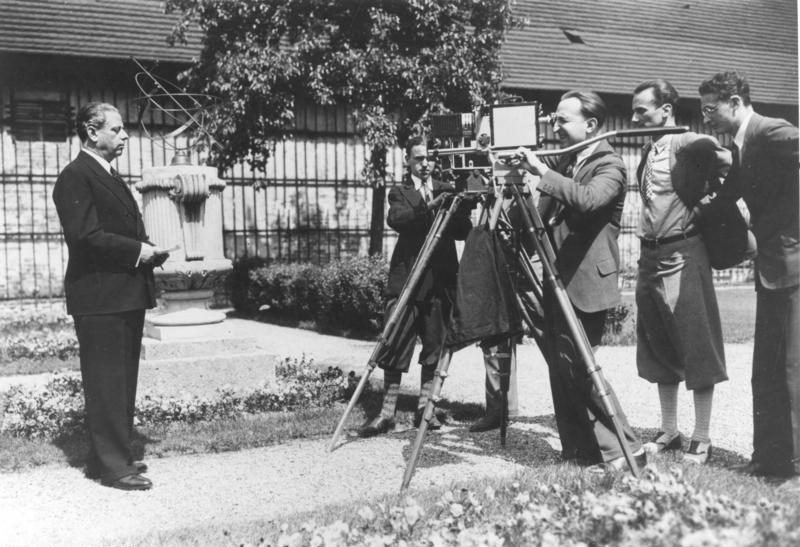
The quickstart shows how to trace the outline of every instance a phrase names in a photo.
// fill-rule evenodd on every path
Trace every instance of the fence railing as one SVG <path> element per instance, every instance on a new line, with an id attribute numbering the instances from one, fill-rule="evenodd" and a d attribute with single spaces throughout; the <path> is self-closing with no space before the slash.
<path id="1" fill-rule="evenodd" d="M 232 259 L 245 256 L 257 256 L 280 261 L 322 263 L 348 255 L 365 254 L 368 248 L 372 190 L 361 182 L 361 172 L 367 152 L 363 144 L 356 138 L 352 124 L 343 108 L 316 109 L 307 106 L 304 114 L 298 115 L 299 125 L 295 138 L 277 144 L 267 174 L 253 173 L 244 163 L 224 174 L 227 187 L 223 193 L 223 231 L 225 254 Z M 63 293 L 62 283 L 67 254 L 51 195 L 57 175 L 77 153 L 79 144 L 74 136 L 59 142 L 35 142 L 14 140 L 10 128 L 0 126 L 0 300 L 60 297 Z M 640 202 L 633 178 L 644 139 L 614 143 L 628 167 L 629 183 L 619 242 L 624 286 L 629 288 L 635 282 L 639 245 L 635 232 Z M 154 145 L 153 140 L 131 126 L 129 144 L 117 167 L 131 184 L 140 180 L 143 168 L 167 164 L 172 157 L 169 149 Z M 752 276 L 750 265 L 715 273 L 716 281 L 726 283 L 746 282 Z M 397 148 L 389 156 L 389 171 L 398 178 L 402 170 L 402 152 Z M 397 236 L 387 226 L 384 232 L 383 251 L 390 252 Z M 607 121 L 608 130 L 627 127 L 626 116 L 618 115 Z M 125 120 L 135 119 L 136 109 L 121 109 Z M 79 104 L 85 97 L 74 95 L 71 100 Z M 701 130 L 699 121 L 693 120 L 694 130 Z M 552 134 L 548 134 L 548 147 L 553 147 Z M 152 123 L 151 137 L 159 126 Z M 120 96 L 115 103 L 125 102 L 126 97 Z"/>

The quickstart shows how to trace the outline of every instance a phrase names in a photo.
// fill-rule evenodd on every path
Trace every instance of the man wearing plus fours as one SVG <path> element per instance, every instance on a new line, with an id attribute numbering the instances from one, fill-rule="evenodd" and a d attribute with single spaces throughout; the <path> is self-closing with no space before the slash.
<path id="1" fill-rule="evenodd" d="M 147 467 L 141 462 L 134 462 L 131 447 L 138 369 L 145 310 L 156 306 L 153 267 L 162 264 L 169 255 L 148 241 L 141 215 L 131 190 L 110 164 L 123 152 L 128 138 L 119 111 L 108 103 L 89 103 L 79 109 L 76 120 L 77 131 L 83 146 L 77 158 L 65 167 L 56 181 L 53 197 L 69 251 L 69 257 L 64 283 L 68 314 L 73 315 L 79 346 L 81 371 L 91 449 L 87 461 L 87 476 L 100 478 L 103 485 L 125 490 L 146 490 L 153 485 L 143 474 Z"/>
<path id="2" fill-rule="evenodd" d="M 379 365 L 384 371 L 384 397 L 380 414 L 359 428 L 359 436 L 368 437 L 389 432 L 396 425 L 394 421 L 402 374 L 408 371 L 417 335 L 421 338 L 422 348 L 419 357 L 421 376 L 418 408 L 413 422 L 418 426 L 432 388 L 435 371 L 445 340 L 445 325 L 451 311 L 459 264 L 453 239 L 464 239 L 471 228 L 468 211 L 460 208 L 453 217 L 421 280 L 416 297 L 408 306 L 397 344 L 378 357 Z M 431 178 L 431 173 L 426 142 L 422 137 L 412 137 L 405 147 L 407 172 L 401 184 L 393 187 L 388 194 L 389 207 L 387 224 L 398 232 L 398 239 L 391 258 L 386 293 L 387 298 L 386 317 L 391 313 L 406 282 L 431 227 L 437 210 L 444 204 L 447 193 L 455 191 L 451 185 Z M 435 416 L 429 424 L 429 429 L 438 429 L 442 425 Z"/>
<path id="3" fill-rule="evenodd" d="M 717 132 L 729 134 L 733 139 L 733 160 L 730 173 L 719 195 L 731 199 L 743 198 L 749 210 L 752 230 L 756 238 L 755 285 L 757 296 L 752 375 L 754 426 L 752 459 L 743 471 L 756 475 L 791 476 L 800 474 L 800 330 L 800 243 L 798 149 L 798 128 L 782 119 L 764 117 L 755 112 L 751 104 L 749 83 L 744 76 L 735 72 L 722 72 L 701 83 L 699 90 L 704 120 Z"/>
<path id="4" fill-rule="evenodd" d="M 686 389 L 693 392 L 695 416 L 694 430 L 683 460 L 693 463 L 706 463 L 712 449 L 709 431 L 715 383 L 727 380 L 721 325 L 708 253 L 698 230 L 695 208 L 705 195 L 719 190 L 730 167 L 731 155 L 712 136 L 686 133 L 664 135 L 645 146 L 637 172 L 642 204 L 637 236 L 642 240 L 636 288 L 637 366 L 640 377 L 657 384 L 661 413 L 661 429 L 644 449 L 652 453 L 683 448 L 677 420 L 679 382 L 685 381 Z M 675 112 L 679 98 L 676 89 L 666 80 L 658 79 L 641 83 L 634 91 L 632 103 L 632 122 L 634 126 L 654 128 L 675 126 Z"/>

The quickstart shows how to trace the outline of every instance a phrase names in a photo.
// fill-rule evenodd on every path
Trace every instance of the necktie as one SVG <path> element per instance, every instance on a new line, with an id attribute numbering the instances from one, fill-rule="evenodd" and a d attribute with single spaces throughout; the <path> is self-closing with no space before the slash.
<path id="1" fill-rule="evenodd" d="M 651 203 L 654 197 L 653 180 L 653 166 L 655 154 L 655 146 L 652 146 L 648 153 L 643 172 L 640 190 L 643 201 L 647 204 Z"/>
<path id="2" fill-rule="evenodd" d="M 419 190 L 423 198 L 426 203 L 430 203 L 432 199 L 432 197 L 429 189 L 426 183 L 422 183 Z"/>
<path id="3" fill-rule="evenodd" d="M 114 179 L 123 184 L 127 187 L 127 185 L 124 180 L 118 172 L 112 167 L 111 166 L 110 173 L 111 175 Z"/>

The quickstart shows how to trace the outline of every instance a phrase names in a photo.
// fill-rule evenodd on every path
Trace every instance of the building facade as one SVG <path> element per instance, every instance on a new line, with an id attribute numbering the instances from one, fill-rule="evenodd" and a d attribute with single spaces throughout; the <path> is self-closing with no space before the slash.
<path id="1" fill-rule="evenodd" d="M 59 296 L 67 255 L 50 195 L 58 173 L 77 153 L 80 146 L 71 121 L 77 108 L 89 100 L 105 100 L 119 106 L 131 134 L 128 148 L 117 168 L 131 185 L 139 181 L 143 168 L 168 164 L 176 149 L 188 145 L 183 135 L 165 138 L 181 124 L 147 105 L 139 70 L 131 55 L 161 76 L 172 80 L 199 48 L 199 34 L 193 33 L 187 46 L 171 47 L 164 41 L 174 19 L 163 14 L 160 1 L 138 0 L 118 4 L 81 1 L 5 0 L 0 9 L 0 299 Z M 600 91 L 611 109 L 606 130 L 629 128 L 630 93 L 639 81 L 656 77 L 670 78 L 684 97 L 677 121 L 704 133 L 696 90 L 700 80 L 721 69 L 745 70 L 751 78 L 756 109 L 765 114 L 783 117 L 797 124 L 797 4 L 788 0 L 730 1 L 723 10 L 708 2 L 682 1 L 584 0 L 570 3 L 569 14 L 558 1 L 517 1 L 515 11 L 528 20 L 524 29 L 512 31 L 503 52 L 507 91 L 541 103 L 546 112 L 553 110 L 562 91 L 578 88 Z M 345 255 L 367 252 L 371 193 L 360 177 L 367 151 L 358 138 L 346 107 L 297 106 L 295 138 L 278 145 L 266 173 L 254 173 L 243 164 L 221 174 L 228 186 L 223 195 L 225 248 L 227 257 L 259 256 L 274 260 L 323 262 Z M 639 246 L 634 234 L 640 204 L 633 177 L 644 139 L 614 141 L 630 172 L 621 243 L 623 277 L 628 284 L 634 280 Z M 719 280 L 744 281 L 749 274 L 749 266 L 718 272 Z M 390 171 L 400 177 L 403 153 L 395 149 L 390 158 Z M 390 252 L 395 235 L 386 229 L 383 249 Z M 556 146 L 552 134 L 547 133 L 545 147 Z M 719 37 L 720 24 L 726 27 L 725 37 Z"/>

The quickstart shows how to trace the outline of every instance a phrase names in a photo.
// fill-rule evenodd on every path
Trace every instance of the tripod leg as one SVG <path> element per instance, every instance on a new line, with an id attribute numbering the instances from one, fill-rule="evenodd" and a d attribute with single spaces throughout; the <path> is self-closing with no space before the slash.
<path id="1" fill-rule="evenodd" d="M 575 343 L 580 356 L 595 387 L 603 407 L 613 426 L 614 432 L 626 461 L 632 473 L 636 478 L 640 474 L 618 416 L 616 408 L 610 396 L 609 385 L 596 362 L 590 343 L 573 307 L 556 266 L 556 256 L 540 215 L 535 207 L 522 206 L 522 217 L 527 235 L 533 244 L 541 261 L 543 276 L 554 292 L 558 305 L 566 320 L 569 332 Z M 523 204 L 523 200 L 518 188 L 512 183 L 507 186 L 519 204 Z"/>
<path id="2" fill-rule="evenodd" d="M 345 411 L 338 424 L 335 430 L 332 438 L 327 448 L 328 452 L 332 452 L 335 447 L 342 432 L 347 419 L 355 406 L 361 395 L 372 372 L 373 372 L 376 365 L 371 361 L 367 366 L 354 392 L 349 401 Z"/>
<path id="3" fill-rule="evenodd" d="M 416 465 L 417 465 L 428 428 L 430 420 L 433 418 L 435 405 L 439 398 L 444 380 L 447 376 L 449 366 L 453 353 L 451 349 L 445 349 L 440 357 L 437 367 L 431 394 L 425 407 L 423 414 L 406 468 L 401 486 L 401 491 L 406 490 L 414 473 Z"/>
<path id="4" fill-rule="evenodd" d="M 377 365 L 379 357 L 383 355 L 385 351 L 395 346 L 395 340 L 400 330 L 400 322 L 405 319 L 408 306 L 413 300 L 420 282 L 429 265 L 430 260 L 442 236 L 459 205 L 461 198 L 457 196 L 452 199 L 448 209 L 442 207 L 437 214 L 411 270 L 398 298 L 395 308 L 387 320 L 382 333 L 381 338 L 371 354 L 367 367 L 336 428 L 328 447 L 329 452 L 334 449 L 343 430 L 346 421 L 364 389 L 369 376 Z"/>

